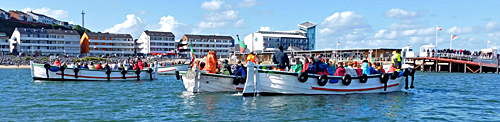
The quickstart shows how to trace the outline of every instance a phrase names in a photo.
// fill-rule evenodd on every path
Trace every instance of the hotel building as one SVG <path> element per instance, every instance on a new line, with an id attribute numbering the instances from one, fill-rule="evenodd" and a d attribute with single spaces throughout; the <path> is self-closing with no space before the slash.
<path id="1" fill-rule="evenodd" d="M 80 47 L 79 42 L 80 36 L 78 32 L 74 30 L 45 29 L 27 28 L 16 28 L 13 33 L 10 40 L 10 50 L 13 54 L 17 54 L 18 52 L 22 52 L 28 55 L 43 55 L 56 54 L 76 56 L 76 55 L 80 54 Z"/>
<path id="2" fill-rule="evenodd" d="M 247 46 L 247 48 L 251 51 L 261 52 L 274 50 L 278 48 L 279 46 L 283 46 L 285 51 L 290 47 L 295 47 L 302 50 L 314 50 L 315 38 L 315 28 L 316 24 L 309 22 L 304 22 L 306 23 L 299 24 L 300 30 L 282 31 L 259 31 L 250 34 L 244 37 L 244 42 Z"/>
<path id="3" fill-rule="evenodd" d="M 179 55 L 184 58 L 188 57 L 190 53 L 190 44 L 193 44 L 193 48 L 194 54 L 196 58 L 200 58 L 206 56 L 210 50 L 216 50 L 217 52 L 217 57 L 220 58 L 228 58 L 228 57 L 230 53 L 231 47 L 234 47 L 234 39 L 230 36 L 208 35 L 189 35 L 187 34 L 182 37 L 178 44 L 179 46 Z"/>
<path id="4" fill-rule="evenodd" d="M 167 52 L 175 50 L 175 40 L 174 42 L 175 37 L 173 33 L 171 32 L 151 31 L 146 30 L 142 33 L 137 41 L 139 52 L 140 53 L 144 54 L 159 53 L 167 53 Z"/>
<path id="5" fill-rule="evenodd" d="M 81 53 L 86 55 L 89 56 L 96 56 L 109 54 L 110 55 L 130 56 L 134 54 L 135 44 L 134 46 L 134 41 L 131 35 L 129 34 L 121 34 L 105 33 L 97 32 L 99 33 L 89 32 L 85 32 L 80 39 Z"/>
<path id="6" fill-rule="evenodd" d="M 0 32 L 0 51 L 1 51 L 0 55 L 4 55 L 9 53 L 10 49 L 9 45 L 10 45 L 9 41 L 9 37 L 7 37 L 6 33 L 2 32 Z"/>

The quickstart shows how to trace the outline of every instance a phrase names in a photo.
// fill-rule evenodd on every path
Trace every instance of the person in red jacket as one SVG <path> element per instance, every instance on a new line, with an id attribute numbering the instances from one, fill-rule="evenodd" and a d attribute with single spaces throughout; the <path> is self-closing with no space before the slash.
<path id="1" fill-rule="evenodd" d="M 343 66 L 342 62 L 339 62 L 338 65 L 338 67 L 334 75 L 337 76 L 344 76 L 345 74 L 345 68 Z"/>
<path id="2" fill-rule="evenodd" d="M 143 70 L 143 63 L 141 59 L 139 58 L 137 58 L 137 64 L 140 69 Z"/>
<path id="3" fill-rule="evenodd" d="M 53 64 L 55 66 L 60 66 L 61 64 L 59 60 L 57 58 Z"/>
<path id="4" fill-rule="evenodd" d="M 95 68 L 97 70 L 102 70 L 103 69 L 102 64 L 103 63 L 99 63 Z"/>
<path id="5" fill-rule="evenodd" d="M 305 63 L 304 64 L 301 72 L 305 72 L 307 70 L 309 63 L 309 61 L 306 57 L 304 60 Z"/>

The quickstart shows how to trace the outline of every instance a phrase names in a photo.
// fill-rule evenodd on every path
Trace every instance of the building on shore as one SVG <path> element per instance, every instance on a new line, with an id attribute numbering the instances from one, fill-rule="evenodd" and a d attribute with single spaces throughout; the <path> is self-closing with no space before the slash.
<path id="1" fill-rule="evenodd" d="M 0 10 L 0 19 L 9 19 L 10 15 L 9 12 L 5 11 L 1 9 Z"/>
<path id="2" fill-rule="evenodd" d="M 121 34 L 105 33 L 97 32 L 99 33 L 91 32 L 85 32 L 80 39 L 81 53 L 88 56 L 110 55 L 115 56 L 129 56 L 134 55 L 134 51 L 135 47 L 134 40 L 130 34 Z"/>
<path id="3" fill-rule="evenodd" d="M 21 11 L 11 11 L 13 10 L 9 11 L 10 16 L 9 19 L 12 19 L 20 21 L 30 22 L 34 22 L 34 21 L 33 17 Z"/>
<path id="4" fill-rule="evenodd" d="M 8 54 L 10 50 L 9 44 L 10 45 L 9 41 L 9 37 L 5 34 L 7 33 L 1 32 L 0 33 L 0 51 L 1 51 L 0 55 L 3 55 L 1 56 Z"/>
<path id="5" fill-rule="evenodd" d="M 75 56 L 80 54 L 80 47 L 79 43 L 80 37 L 79 33 L 75 30 L 46 29 L 42 28 L 43 29 L 31 28 L 16 28 L 13 33 L 9 42 L 10 48 L 10 52 L 14 54 L 18 54 L 19 52 L 23 52 L 23 54 L 32 55 L 48 55 L 53 54 L 68 55 Z"/>
<path id="6" fill-rule="evenodd" d="M 137 41 L 139 50 L 138 53 L 149 55 L 150 54 L 176 54 L 172 52 L 175 50 L 175 35 L 171 32 L 151 31 L 145 30 L 140 36 Z"/>
<path id="7" fill-rule="evenodd" d="M 209 35 L 193 35 L 187 34 L 182 37 L 178 44 L 180 57 L 185 58 L 189 57 L 190 51 L 190 44 L 192 44 L 195 57 L 197 58 L 201 58 L 207 55 L 210 50 L 216 50 L 217 52 L 217 57 L 222 58 L 228 58 L 231 52 L 231 47 L 234 47 L 234 40 L 231 36 Z"/>
<path id="8" fill-rule="evenodd" d="M 304 23 L 297 25 L 301 28 L 299 30 L 283 31 L 258 31 L 250 34 L 244 37 L 244 41 L 250 51 L 261 52 L 266 52 L 266 50 L 271 51 L 269 50 L 274 50 L 280 46 L 283 46 L 286 51 L 290 47 L 296 47 L 303 50 L 314 50 L 315 38 L 315 30 L 316 24 L 309 22 L 304 22 Z"/>
<path id="9" fill-rule="evenodd" d="M 34 19 L 34 22 L 46 24 L 52 25 L 53 24 L 61 24 L 56 22 L 58 21 L 55 19 L 42 14 L 35 13 L 31 11 L 28 11 L 26 14 L 30 16 Z"/>

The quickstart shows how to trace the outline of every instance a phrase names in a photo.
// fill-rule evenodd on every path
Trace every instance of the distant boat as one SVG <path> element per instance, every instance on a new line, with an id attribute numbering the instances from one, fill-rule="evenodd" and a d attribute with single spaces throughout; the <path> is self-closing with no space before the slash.
<path id="1" fill-rule="evenodd" d="M 82 69 L 78 69 L 68 68 L 61 66 L 52 66 L 49 64 L 36 64 L 32 61 L 30 64 L 31 70 L 31 74 L 34 80 L 60 81 L 115 81 L 138 80 L 154 80 L 158 79 L 158 67 L 143 69 L 145 70 L 104 70 Z"/>

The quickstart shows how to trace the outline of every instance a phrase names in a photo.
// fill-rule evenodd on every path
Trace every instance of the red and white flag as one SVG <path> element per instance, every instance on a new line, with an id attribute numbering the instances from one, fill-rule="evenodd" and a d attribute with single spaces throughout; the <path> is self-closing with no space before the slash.
<path id="1" fill-rule="evenodd" d="M 438 30 L 442 30 L 442 28 L 440 28 L 440 27 L 436 25 L 436 29 Z"/>
<path id="2" fill-rule="evenodd" d="M 453 40 L 459 37 L 457 36 L 459 35 L 452 35 L 451 38 Z"/>

